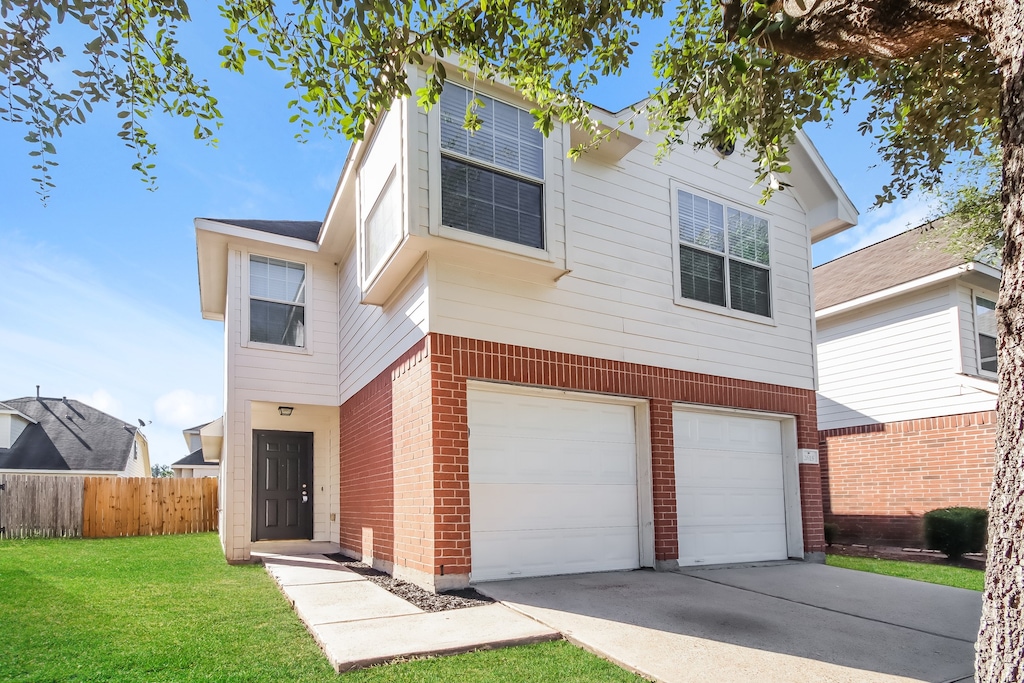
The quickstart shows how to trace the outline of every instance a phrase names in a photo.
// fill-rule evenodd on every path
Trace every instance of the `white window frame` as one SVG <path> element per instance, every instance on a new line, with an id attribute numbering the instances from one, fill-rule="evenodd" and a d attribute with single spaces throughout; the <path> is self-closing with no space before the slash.
<path id="1" fill-rule="evenodd" d="M 312 287 L 313 267 L 310 262 L 261 252 L 241 251 L 242 280 L 241 286 L 244 302 L 241 306 L 242 322 L 241 346 L 247 348 L 306 355 L 312 355 L 312 322 L 310 313 L 312 309 Z M 291 302 L 279 302 L 275 300 L 252 296 L 250 286 L 250 274 L 251 260 L 253 256 L 284 261 L 303 266 L 305 271 L 304 288 L 304 323 L 304 333 L 303 346 L 292 346 L 262 342 L 252 341 L 250 324 L 251 306 L 250 302 L 252 298 L 291 305 L 298 305 Z"/>
<path id="2" fill-rule="evenodd" d="M 974 328 L 974 336 L 976 361 L 976 365 L 978 376 L 989 379 L 996 379 L 999 373 L 986 370 L 982 368 L 981 337 L 982 333 L 980 330 L 977 311 L 978 307 L 977 300 L 980 298 L 996 303 L 996 296 L 984 291 L 972 290 L 971 303 L 972 301 L 972 307 L 971 311 Z M 998 350 L 998 337 L 996 340 Z"/>
<path id="3" fill-rule="evenodd" d="M 542 136 L 541 178 L 526 174 L 460 153 L 441 149 L 441 128 L 440 105 L 431 108 L 428 123 L 431 137 L 435 140 L 430 146 L 430 163 L 432 181 L 430 185 L 430 194 L 438 199 L 430 212 L 437 215 L 431 220 L 430 232 L 438 236 L 546 261 L 553 261 L 551 249 L 552 234 L 550 226 L 554 208 L 549 187 L 549 137 Z M 541 231 L 544 248 L 538 248 L 445 225 L 442 221 L 442 156 L 541 187 Z M 530 112 L 525 102 L 519 103 L 490 89 L 475 88 L 472 84 L 448 80 L 446 83 L 487 97 L 522 111 Z"/>
<path id="4" fill-rule="evenodd" d="M 776 326 L 776 273 L 774 235 L 772 216 L 745 203 L 691 186 L 673 179 L 670 183 L 671 203 L 671 213 L 670 217 L 672 253 L 674 301 L 677 305 L 766 325 Z M 720 253 L 700 246 L 683 242 L 679 236 L 679 207 L 678 194 L 680 190 L 723 205 L 725 209 L 733 208 L 768 221 L 768 239 L 769 261 L 767 265 L 754 262 L 729 254 L 728 226 L 726 221 L 724 251 Z M 722 306 L 684 297 L 682 293 L 680 251 L 681 245 L 724 258 L 725 298 L 726 304 Z M 768 292 L 770 316 L 764 316 L 735 309 L 730 306 L 731 295 L 729 277 L 729 263 L 730 259 L 768 271 Z"/>

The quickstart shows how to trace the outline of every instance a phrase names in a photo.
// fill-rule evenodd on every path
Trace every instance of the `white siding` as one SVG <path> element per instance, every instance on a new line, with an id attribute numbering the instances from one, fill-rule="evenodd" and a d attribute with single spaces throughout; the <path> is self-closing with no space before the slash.
<path id="1" fill-rule="evenodd" d="M 151 472 L 146 467 L 143 455 L 143 451 L 138 439 L 135 440 L 132 451 L 129 455 L 123 474 L 120 476 L 131 477 L 151 477 Z"/>
<path id="2" fill-rule="evenodd" d="M 339 358 L 337 392 L 340 405 L 369 382 L 424 336 L 427 332 L 428 292 L 426 268 L 418 268 L 387 304 L 379 307 L 360 303 L 357 256 L 351 248 L 345 258 L 340 272 L 337 315 L 340 326 L 338 344 L 335 350 L 335 357 Z"/>
<path id="3" fill-rule="evenodd" d="M 644 142 L 613 167 L 582 160 L 571 166 L 569 194 L 561 186 L 561 164 L 550 163 L 549 189 L 558 207 L 570 196 L 567 237 L 572 272 L 553 283 L 528 282 L 474 268 L 474 264 L 437 262 L 431 329 L 443 333 L 811 389 L 814 385 L 809 269 L 809 239 L 803 213 L 791 193 L 779 193 L 766 208 L 772 224 L 771 248 L 774 321 L 756 322 L 675 303 L 672 234 L 676 224 L 671 212 L 671 180 L 676 179 L 695 192 L 756 207 L 760 191 L 750 186 L 749 161 L 732 157 L 722 160 L 712 153 L 681 150 L 656 166 L 654 143 Z M 549 162 L 565 153 L 554 144 Z"/>
<path id="4" fill-rule="evenodd" d="M 304 263 L 306 267 L 306 349 L 249 344 L 248 339 L 248 304 L 247 275 L 250 247 L 234 245 L 228 249 L 227 298 L 225 318 L 226 390 L 222 488 L 221 536 L 228 560 L 244 560 L 248 558 L 251 541 L 252 471 L 252 430 L 265 427 L 253 424 L 252 405 L 257 402 L 298 406 L 337 406 L 338 346 L 337 270 L 331 261 L 316 257 L 313 253 L 269 245 L 251 248 L 252 253 Z M 322 455 L 314 454 L 314 486 L 328 486 L 329 464 Z M 322 510 L 314 509 L 314 540 L 329 540 L 326 522 L 327 499 Z M 289 425 L 277 428 L 302 431 Z M 320 450 L 315 439 L 315 452 Z M 323 443 L 323 453 L 329 447 Z"/>
<path id="5" fill-rule="evenodd" d="M 819 374 L 818 410 L 819 430 L 989 410 L 994 409 L 994 396 L 970 387 L 960 375 L 963 343 L 961 294 L 956 284 L 941 284 L 928 289 L 909 293 L 841 316 L 820 321 L 817 330 Z"/>
<path id="6" fill-rule="evenodd" d="M 956 287 L 956 293 L 958 305 L 958 318 L 960 329 L 960 341 L 963 372 L 967 374 L 978 375 L 979 371 L 977 340 L 974 316 L 974 305 L 972 289 L 959 283 Z"/>

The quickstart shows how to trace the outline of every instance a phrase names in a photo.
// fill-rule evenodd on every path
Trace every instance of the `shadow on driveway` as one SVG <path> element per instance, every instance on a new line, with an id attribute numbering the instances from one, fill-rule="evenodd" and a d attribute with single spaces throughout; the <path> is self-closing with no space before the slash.
<path id="1" fill-rule="evenodd" d="M 695 570 L 684 573 L 658 573 L 646 570 L 515 580 L 477 585 L 480 591 L 531 616 L 588 649 L 644 675 L 670 683 L 694 681 L 820 682 L 927 681 L 946 683 L 973 679 L 974 642 L 980 618 L 981 596 L 977 592 L 807 563 L 784 563 L 766 566 Z"/>

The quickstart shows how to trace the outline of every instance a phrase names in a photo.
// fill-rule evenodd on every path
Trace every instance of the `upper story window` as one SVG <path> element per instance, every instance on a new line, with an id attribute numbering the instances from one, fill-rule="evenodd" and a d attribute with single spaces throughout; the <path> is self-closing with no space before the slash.
<path id="1" fill-rule="evenodd" d="M 305 265 L 274 258 L 251 255 L 249 267 L 250 307 L 249 323 L 250 341 L 295 347 L 304 347 L 305 307 Z"/>
<path id="2" fill-rule="evenodd" d="M 727 205 L 681 190 L 677 190 L 677 222 L 679 246 L 681 297 L 771 318 L 769 238 L 769 225 L 766 219 Z"/>
<path id="3" fill-rule="evenodd" d="M 980 368 L 982 372 L 995 374 L 997 370 L 997 354 L 996 347 L 997 333 L 995 313 L 996 303 L 983 297 L 975 296 L 975 316 L 978 341 Z"/>
<path id="4" fill-rule="evenodd" d="M 544 249 L 543 200 L 544 167 L 543 162 L 544 141 L 541 132 L 533 127 L 534 119 L 529 112 L 447 82 L 440 98 L 441 202 L 441 221 L 446 226 L 535 248 Z M 463 127 L 467 107 L 474 98 L 483 104 L 475 110 L 481 121 L 481 128 L 473 133 Z"/>

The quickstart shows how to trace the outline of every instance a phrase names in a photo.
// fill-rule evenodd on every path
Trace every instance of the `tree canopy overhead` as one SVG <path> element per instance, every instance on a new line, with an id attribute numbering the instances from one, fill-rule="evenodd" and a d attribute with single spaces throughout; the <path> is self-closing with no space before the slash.
<path id="1" fill-rule="evenodd" d="M 783 183 L 793 129 L 847 110 L 855 97 L 868 104 L 861 131 L 874 139 L 894 178 L 879 194 L 880 202 L 937 184 L 949 155 L 1001 148 L 1002 257 L 1003 277 L 998 306 L 999 416 L 990 515 L 988 565 L 976 664 L 978 681 L 1024 681 L 1024 359 L 1024 0 L 679 0 L 671 4 L 657 0 L 317 0 L 281 4 L 270 0 L 222 0 L 224 39 L 220 51 L 225 68 L 241 73 L 255 60 L 287 73 L 293 119 L 305 133 L 318 129 L 359 138 L 367 123 L 398 96 L 413 95 L 426 107 L 437 100 L 446 73 L 432 62 L 428 84 L 418 93 L 409 92 L 404 68 L 429 56 L 456 55 L 481 78 L 502 78 L 534 102 L 538 127 L 548 131 L 558 118 L 588 127 L 585 93 L 598 79 L 618 75 L 629 62 L 642 20 L 671 12 L 670 29 L 654 53 L 652 67 L 660 83 L 644 106 L 648 120 L 667 135 L 666 146 L 687 142 L 690 122 L 701 121 L 695 136 L 698 146 L 744 144 L 758 160 L 755 174 L 770 189 Z M 147 178 L 155 148 L 144 127 L 148 118 L 159 112 L 195 121 L 195 137 L 210 140 L 222 118 L 210 87 L 191 67 L 177 40 L 191 19 L 185 0 L 0 0 L 0 117 L 22 126 L 37 164 L 41 194 L 49 193 L 56 141 L 69 126 L 87 121 L 98 103 L 111 102 L 122 123 L 121 138 L 138 153 L 136 168 Z"/>
<path id="2" fill-rule="evenodd" d="M 668 145 L 693 141 L 686 124 L 695 119 L 706 122 L 696 139 L 698 145 L 745 144 L 759 160 L 758 180 L 776 187 L 787 167 L 786 149 L 793 129 L 846 110 L 855 97 L 869 104 L 862 131 L 873 137 L 894 178 L 880 193 L 880 201 L 934 185 L 949 154 L 979 150 L 997 137 L 999 78 L 985 39 L 965 26 L 936 19 L 917 26 L 920 14 L 901 14 L 880 28 L 864 17 L 867 40 L 815 41 L 823 27 L 848 20 L 845 2 L 681 0 L 678 5 L 660 0 L 445 0 L 276 3 L 271 0 L 226 0 L 219 9 L 224 20 L 223 67 L 241 73 L 255 61 L 288 74 L 292 119 L 305 135 L 318 130 L 358 139 L 369 121 L 399 95 L 415 95 L 425 107 L 436 101 L 445 75 L 443 68 L 430 68 L 433 78 L 422 92 L 409 93 L 404 66 L 428 56 L 458 55 L 483 78 L 502 78 L 535 102 L 539 127 L 547 131 L 558 118 L 587 124 L 586 91 L 603 78 L 619 75 L 630 62 L 642 21 L 675 11 L 653 55 L 653 70 L 660 83 L 644 106 L 649 121 L 668 134 Z M 43 195 L 51 188 L 57 140 L 69 125 L 86 122 L 98 103 L 111 101 L 121 122 L 120 136 L 139 156 L 134 166 L 149 181 L 156 144 L 147 133 L 146 121 L 157 112 L 193 120 L 195 138 L 212 140 L 221 120 L 216 98 L 206 81 L 190 67 L 178 37 L 192 18 L 185 0 L 0 0 L 0 67 L 11 77 L 0 85 L 0 116 L 22 125 Z M 70 66 L 75 79 L 54 78 Z M 937 42 L 923 39 L 938 32 L 947 39 Z M 891 4 L 945 6 L 947 2 Z M 909 62 L 889 59 L 914 52 Z"/>

